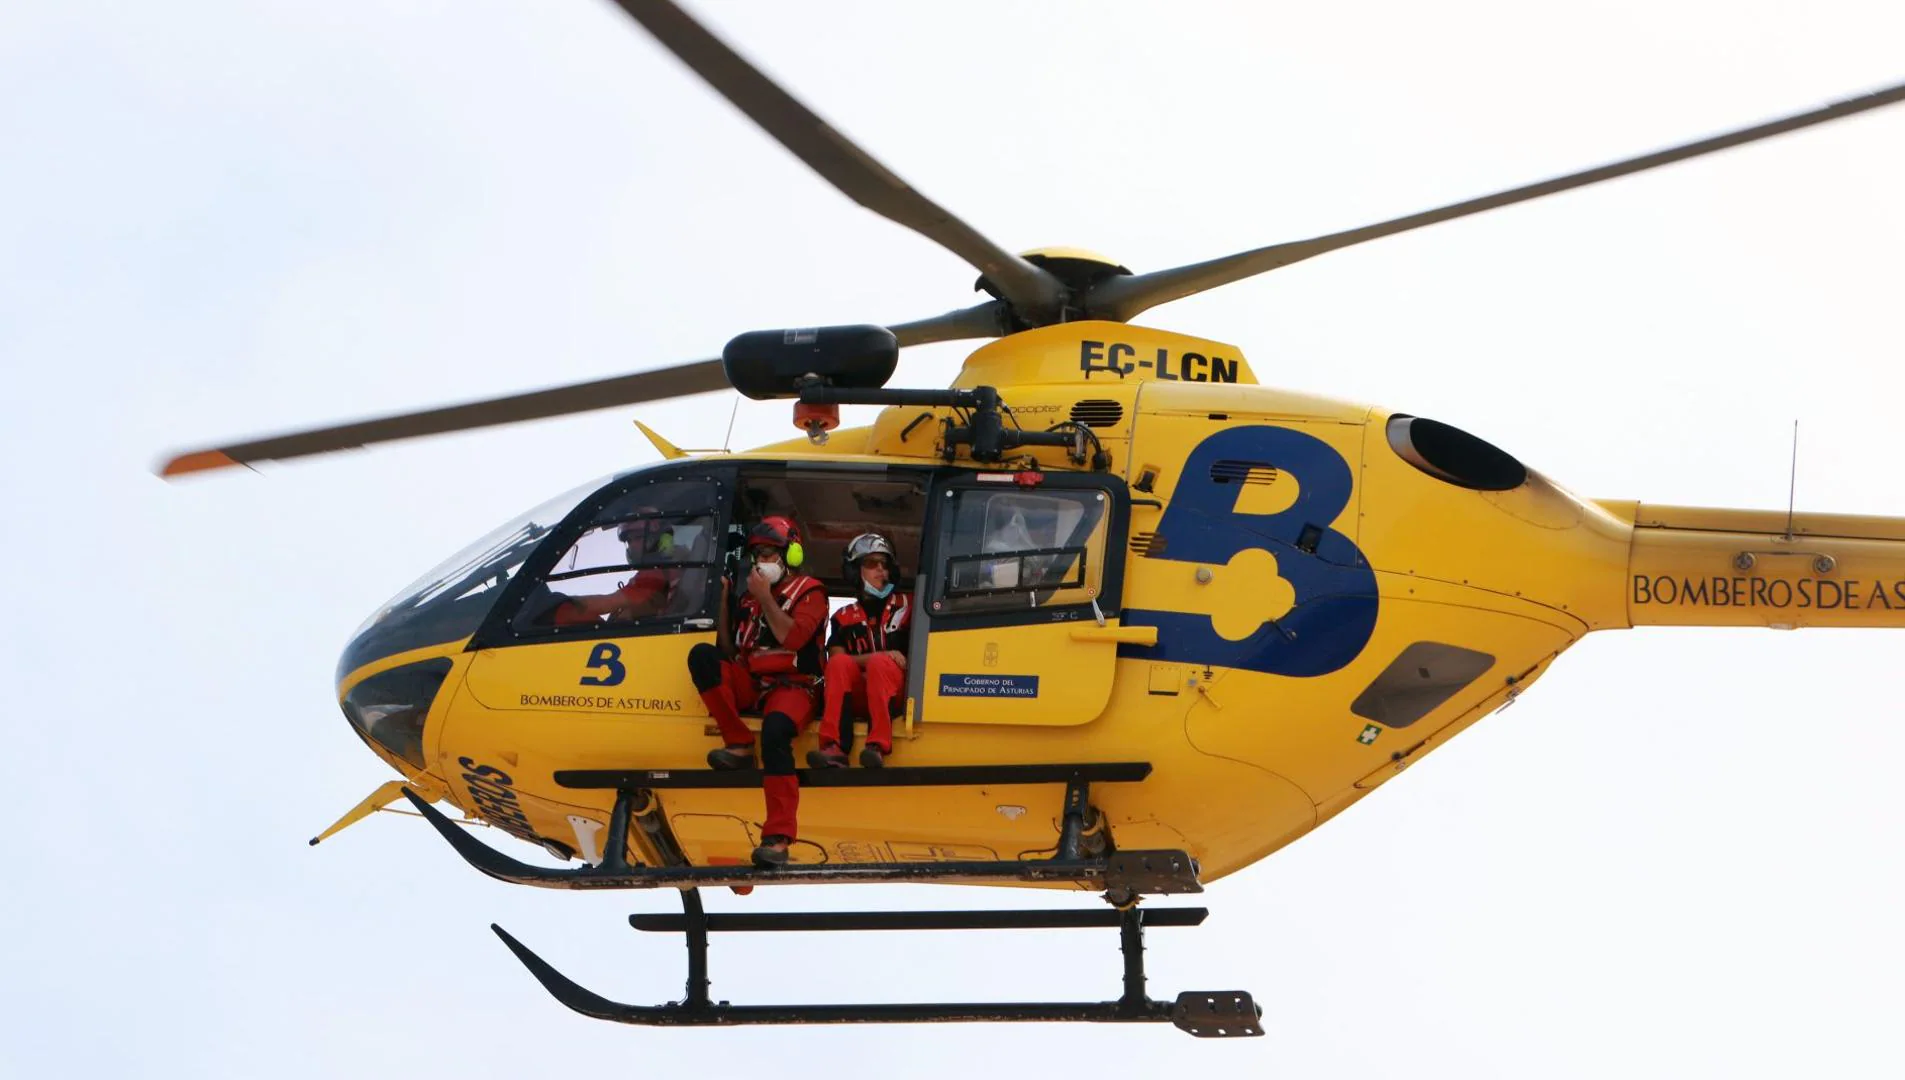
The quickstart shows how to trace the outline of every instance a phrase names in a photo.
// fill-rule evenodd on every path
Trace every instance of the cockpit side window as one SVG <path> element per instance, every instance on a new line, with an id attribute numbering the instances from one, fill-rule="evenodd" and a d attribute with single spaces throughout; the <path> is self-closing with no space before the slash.
<path id="1" fill-rule="evenodd" d="M 1106 521 L 1104 492 L 1092 490 L 1052 490 L 1040 491 L 970 489 L 957 491 L 940 550 L 942 565 L 933 608 L 935 614 L 970 614 L 1088 603 L 1100 595 L 1105 561 Z"/>
<path id="2" fill-rule="evenodd" d="M 720 491 L 714 483 L 702 480 L 666 480 L 641 484 L 607 502 L 548 570 L 512 620 L 519 635 L 584 627 L 657 625 L 685 618 L 713 617 L 712 590 L 721 553 L 716 511 Z"/>

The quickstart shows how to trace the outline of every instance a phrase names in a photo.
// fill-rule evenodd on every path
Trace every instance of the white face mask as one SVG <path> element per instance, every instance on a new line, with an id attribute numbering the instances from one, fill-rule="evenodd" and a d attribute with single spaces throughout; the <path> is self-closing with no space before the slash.
<path id="1" fill-rule="evenodd" d="M 778 562 L 755 562 L 755 568 L 770 585 L 778 583 L 782 578 L 784 571 L 784 566 Z"/>

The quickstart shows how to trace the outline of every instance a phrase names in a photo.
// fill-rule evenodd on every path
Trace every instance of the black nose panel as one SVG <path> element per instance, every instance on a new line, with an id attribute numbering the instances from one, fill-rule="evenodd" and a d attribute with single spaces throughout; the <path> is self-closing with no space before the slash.
<path id="1" fill-rule="evenodd" d="M 449 658 L 434 658 L 385 671 L 362 680 L 347 693 L 341 704 L 346 717 L 364 739 L 420 769 L 426 767 L 422 746 L 424 723 L 432 703 L 453 665 Z"/>

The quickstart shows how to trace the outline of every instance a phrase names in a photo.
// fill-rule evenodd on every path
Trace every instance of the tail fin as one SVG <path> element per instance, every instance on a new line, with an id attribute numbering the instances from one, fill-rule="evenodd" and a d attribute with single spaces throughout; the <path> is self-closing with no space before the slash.
<path id="1" fill-rule="evenodd" d="M 1626 593 L 1631 625 L 1818 627 L 1905 627 L 1905 519 L 1816 514 L 1789 515 L 1785 512 L 1655 506 L 1604 501 L 1601 507 L 1634 523 Z"/>

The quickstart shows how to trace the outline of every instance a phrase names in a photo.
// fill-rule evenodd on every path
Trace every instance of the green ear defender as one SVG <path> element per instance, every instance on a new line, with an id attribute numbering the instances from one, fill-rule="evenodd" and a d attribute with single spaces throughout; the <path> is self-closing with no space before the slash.
<path id="1" fill-rule="evenodd" d="M 804 560 L 804 548 L 800 542 L 794 541 L 787 547 L 784 561 L 789 568 L 797 568 L 801 566 Z"/>

